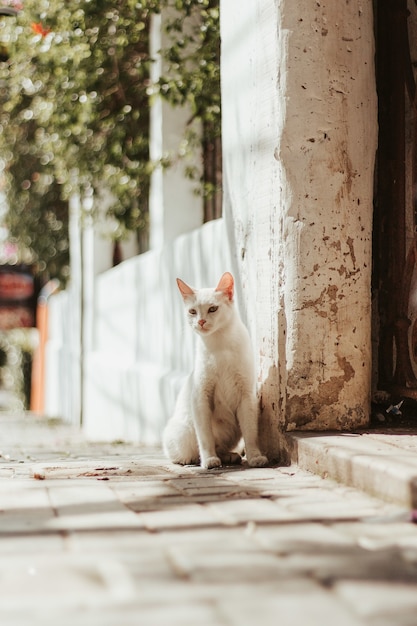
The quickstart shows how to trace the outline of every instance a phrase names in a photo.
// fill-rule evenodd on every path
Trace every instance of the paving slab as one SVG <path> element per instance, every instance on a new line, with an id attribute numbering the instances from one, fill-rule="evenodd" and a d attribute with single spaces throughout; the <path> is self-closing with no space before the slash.
<path id="1" fill-rule="evenodd" d="M 341 581 L 335 585 L 335 592 L 338 597 L 345 601 L 348 606 L 354 607 L 354 613 L 369 622 L 382 626 L 389 626 L 393 624 L 400 624 L 404 626 L 412 626 L 416 623 L 417 601 L 414 584 L 375 581 L 369 582 Z"/>
<path id="2" fill-rule="evenodd" d="M 224 614 L 229 619 L 229 623 L 235 626 L 243 624 L 262 623 L 262 626 L 297 626 L 301 624 L 316 625 L 338 624 L 336 626 L 363 626 L 366 622 L 352 613 L 350 606 L 338 601 L 333 593 L 306 579 L 292 579 L 289 574 L 287 581 L 281 581 L 265 593 L 256 588 L 252 590 L 252 598 L 249 594 L 236 602 L 234 598 L 224 598 L 220 604 Z M 253 594 L 257 594 L 257 602 L 253 602 Z M 262 617 L 260 620 L 259 611 L 262 606 L 261 612 Z"/>

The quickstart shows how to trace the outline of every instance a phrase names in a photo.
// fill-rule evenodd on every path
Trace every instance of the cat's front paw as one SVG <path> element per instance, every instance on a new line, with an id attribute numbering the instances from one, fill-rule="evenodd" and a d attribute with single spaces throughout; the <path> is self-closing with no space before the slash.
<path id="1" fill-rule="evenodd" d="M 212 457 L 206 457 L 208 458 L 202 460 L 201 464 L 201 468 L 202 467 L 206 469 L 211 469 L 216 468 L 221 466 L 221 461 L 219 457 L 215 456 L 210 456 Z"/>
<path id="2" fill-rule="evenodd" d="M 248 459 L 248 463 L 250 467 L 262 467 L 267 466 L 269 462 L 267 457 L 263 455 L 259 454 Z"/>

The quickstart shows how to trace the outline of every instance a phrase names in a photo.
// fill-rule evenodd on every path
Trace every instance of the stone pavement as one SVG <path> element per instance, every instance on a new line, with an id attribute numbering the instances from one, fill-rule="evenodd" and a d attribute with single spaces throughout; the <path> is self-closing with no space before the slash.
<path id="1" fill-rule="evenodd" d="M 413 523 L 409 507 L 383 501 L 295 466 L 251 469 L 245 466 L 208 471 L 169 464 L 159 451 L 118 442 L 104 444 L 90 443 L 66 426 L 30 415 L 0 414 L 0 626 L 163 626 L 244 626 L 255 623 L 264 626 L 366 626 L 415 626 L 417 622 L 417 525 Z"/>

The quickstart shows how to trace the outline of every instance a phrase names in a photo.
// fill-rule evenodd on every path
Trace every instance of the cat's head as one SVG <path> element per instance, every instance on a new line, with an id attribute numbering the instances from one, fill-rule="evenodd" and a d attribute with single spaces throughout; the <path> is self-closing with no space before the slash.
<path id="1" fill-rule="evenodd" d="M 180 279 L 176 280 L 183 299 L 188 322 L 195 332 L 204 337 L 212 334 L 222 329 L 230 319 L 233 310 L 234 282 L 233 276 L 229 272 L 225 272 L 222 276 L 216 288 L 210 288 L 196 289 L 191 287 Z"/>

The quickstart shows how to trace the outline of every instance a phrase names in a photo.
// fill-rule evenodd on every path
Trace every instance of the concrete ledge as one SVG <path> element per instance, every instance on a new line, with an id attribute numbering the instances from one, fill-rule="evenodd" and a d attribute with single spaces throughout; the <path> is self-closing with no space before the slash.
<path id="1" fill-rule="evenodd" d="M 417 508 L 417 430 L 404 432 L 392 431 L 349 433 L 328 433 L 324 434 L 295 432 L 287 434 L 292 450 L 292 460 L 301 468 L 335 480 L 348 486 L 355 487 L 389 502 L 394 502 L 412 508 Z"/>

